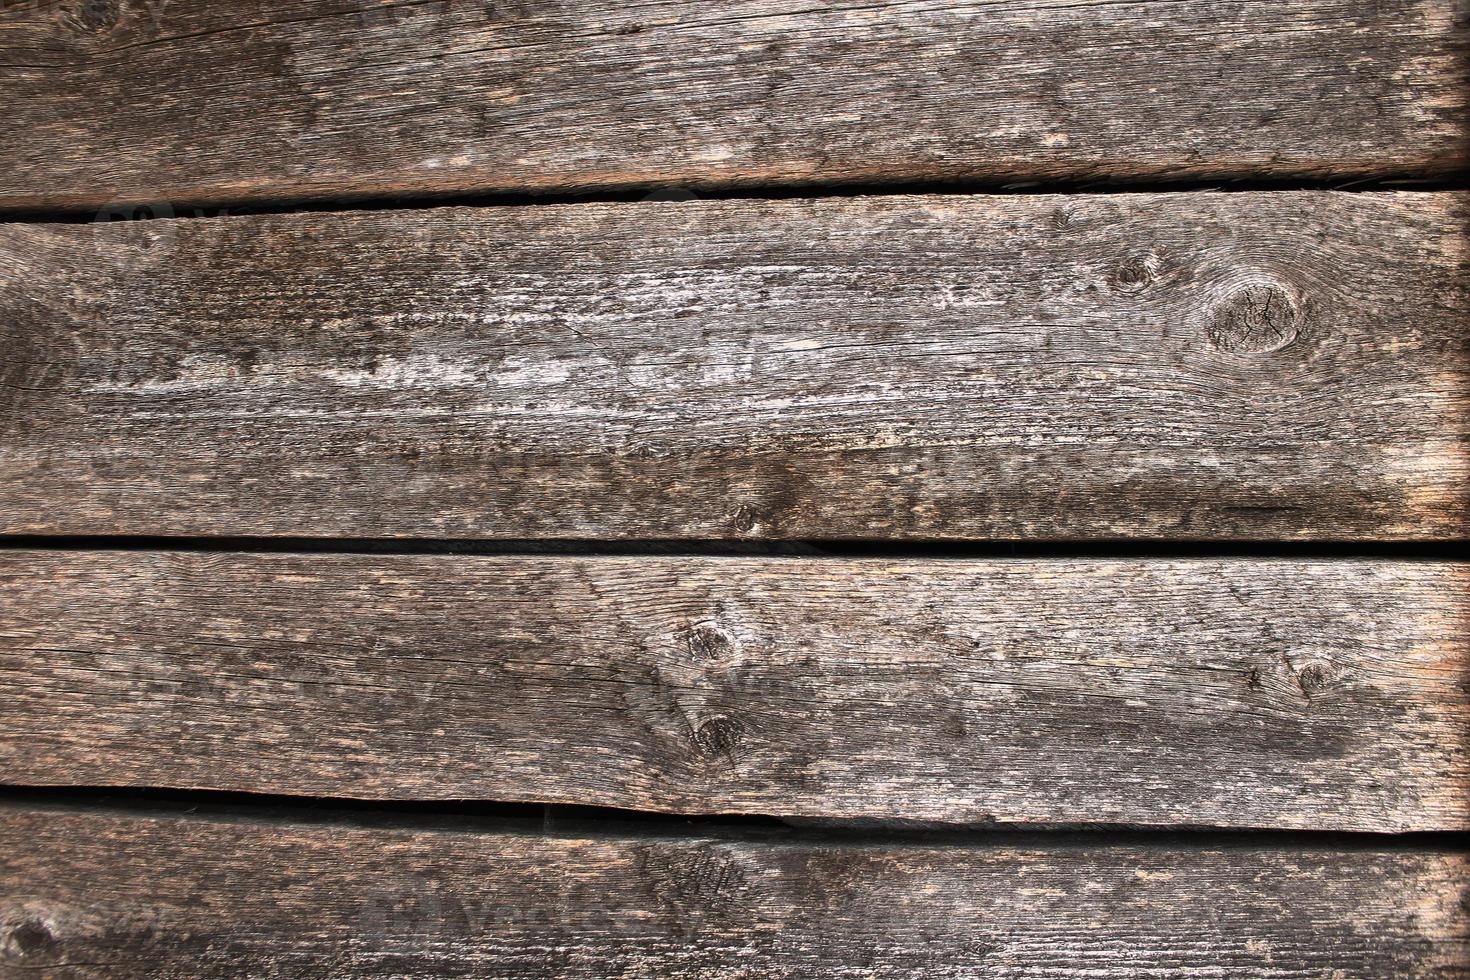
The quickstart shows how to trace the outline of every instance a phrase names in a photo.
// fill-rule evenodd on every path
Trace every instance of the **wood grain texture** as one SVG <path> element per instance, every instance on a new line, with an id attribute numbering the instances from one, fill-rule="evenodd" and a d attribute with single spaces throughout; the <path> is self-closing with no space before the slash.
<path id="1" fill-rule="evenodd" d="M 0 533 L 534 538 L 1448 538 L 1470 534 L 1470 365 L 1465 194 L 1247 193 L 1005 197 L 924 197 L 621 204 L 286 215 L 85 225 L 3 225 L 0 238 Z"/>
<path id="2" fill-rule="evenodd" d="M 510 0 L 488 3 L 280 0 L 22 0 L 5 4 L 0 26 L 1 97 L 9 118 L 0 136 L 0 207 L 101 207 L 116 199 L 172 204 L 405 193 L 893 181 L 1448 175 L 1466 164 L 1465 37 L 1454 0 L 1099 2 L 1064 0 L 917 0 L 883 3 L 699 0 Z"/>
<path id="3" fill-rule="evenodd" d="M 32 785 L 149 786 L 378 799 L 468 799 L 588 804 L 664 811 L 990 823 L 1115 823 L 1388 831 L 1470 829 L 1470 694 L 1466 688 L 1470 606 L 1465 567 L 1446 563 L 1271 560 L 876 560 L 278 555 L 0 552 L 0 700 L 0 768 L 7 782 Z"/>
<path id="4" fill-rule="evenodd" d="M 488 832 L 148 815 L 0 809 L 0 969 L 6 977 L 428 977 L 543 978 L 744 977 L 976 978 L 1234 976 L 1258 978 L 1463 977 L 1470 964 L 1470 919 L 1464 894 L 1470 863 L 1463 854 L 1395 849 L 1260 846 L 826 843 L 787 839 L 539 834 L 499 827 Z"/>

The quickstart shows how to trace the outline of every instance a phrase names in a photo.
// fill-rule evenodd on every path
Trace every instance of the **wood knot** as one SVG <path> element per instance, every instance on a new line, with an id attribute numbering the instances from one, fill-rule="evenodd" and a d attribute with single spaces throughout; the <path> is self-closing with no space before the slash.
<path id="1" fill-rule="evenodd" d="M 1320 664 L 1308 664 L 1296 673 L 1297 683 L 1305 697 L 1309 699 L 1324 688 L 1328 681 L 1327 673 Z"/>
<path id="2" fill-rule="evenodd" d="M 122 18 L 119 0 L 79 0 L 75 4 L 61 10 L 61 16 L 77 34 L 90 35 L 105 34 L 113 30 Z"/>
<path id="3" fill-rule="evenodd" d="M 715 625 L 710 623 L 700 623 L 689 628 L 683 635 L 683 643 L 691 659 L 700 663 L 709 663 L 729 657 L 736 649 L 734 641 Z"/>
<path id="4" fill-rule="evenodd" d="M 758 510 L 746 504 L 740 504 L 730 516 L 730 523 L 734 530 L 743 534 L 753 532 L 761 523 L 762 515 Z"/>
<path id="5" fill-rule="evenodd" d="M 1313 659 L 1299 665 L 1299 661 L 1288 654 L 1281 654 L 1281 661 L 1286 670 L 1286 675 L 1305 701 L 1309 702 L 1332 683 L 1336 676 L 1340 676 L 1331 663 Z"/>
<path id="6" fill-rule="evenodd" d="M 1297 305 L 1285 290 L 1273 284 L 1259 282 L 1238 286 L 1214 307 L 1207 331 L 1208 338 L 1215 347 L 1228 353 L 1259 354 L 1275 352 L 1287 347 L 1298 335 L 1301 316 Z"/>
<path id="7" fill-rule="evenodd" d="M 59 943 L 47 923 L 36 917 L 22 921 L 12 926 L 5 935 L 4 942 L 0 946 L 0 953 L 10 960 L 31 959 L 54 956 L 59 947 Z"/>
<path id="8" fill-rule="evenodd" d="M 697 725 L 691 733 L 690 738 L 698 752 L 706 758 L 724 758 L 732 762 L 746 735 L 745 726 L 735 719 L 724 716 L 719 716 L 705 721 Z"/>
<path id="9" fill-rule="evenodd" d="M 1110 286 L 1115 292 L 1131 295 L 1140 293 L 1159 279 L 1161 267 L 1160 260 L 1152 254 L 1133 257 L 1123 261 L 1114 268 L 1109 277 Z"/>

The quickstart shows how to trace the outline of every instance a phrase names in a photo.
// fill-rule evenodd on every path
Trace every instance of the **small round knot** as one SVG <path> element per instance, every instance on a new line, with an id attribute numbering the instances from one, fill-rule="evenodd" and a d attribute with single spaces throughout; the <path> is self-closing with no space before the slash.
<path id="1" fill-rule="evenodd" d="M 699 753 L 708 758 L 723 757 L 733 761 L 737 750 L 745 739 L 745 727 L 737 720 L 728 717 L 720 716 L 703 722 L 697 726 L 691 734 L 691 739 Z"/>
<path id="2" fill-rule="evenodd" d="M 1159 279 L 1160 263 L 1157 257 L 1152 255 L 1143 255 L 1126 259 L 1114 268 L 1110 276 L 1111 287 L 1117 292 L 1132 295 L 1143 291 Z"/>
<path id="3" fill-rule="evenodd" d="M 13 926 L 5 936 L 3 944 L 0 944 L 0 952 L 8 959 L 20 959 L 35 958 L 54 954 L 58 946 L 58 942 L 46 923 L 38 919 L 28 919 Z"/>
<path id="4" fill-rule="evenodd" d="M 73 15 L 78 26 L 86 31 L 99 34 L 107 32 L 117 25 L 122 16 L 118 0 L 80 0 L 76 7 Z"/>
<path id="5" fill-rule="evenodd" d="M 696 662 L 707 663 L 722 659 L 730 655 L 736 649 L 733 641 L 714 624 L 702 623 L 692 627 L 684 633 L 684 644 L 690 657 Z"/>
<path id="6" fill-rule="evenodd" d="M 736 532 L 744 534 L 753 532 L 762 522 L 762 515 L 757 509 L 747 504 L 740 504 L 730 516 L 730 524 Z"/>
<path id="7" fill-rule="evenodd" d="M 1207 331 L 1208 338 L 1215 347 L 1228 353 L 1259 354 L 1280 351 L 1297 338 L 1301 313 L 1289 294 L 1278 286 L 1266 282 L 1238 286 L 1214 307 Z"/>
<path id="8" fill-rule="evenodd" d="M 1326 686 L 1328 678 L 1325 670 L 1320 664 L 1308 664 L 1299 671 L 1296 676 L 1297 682 L 1304 696 L 1309 698 L 1320 691 Z"/>

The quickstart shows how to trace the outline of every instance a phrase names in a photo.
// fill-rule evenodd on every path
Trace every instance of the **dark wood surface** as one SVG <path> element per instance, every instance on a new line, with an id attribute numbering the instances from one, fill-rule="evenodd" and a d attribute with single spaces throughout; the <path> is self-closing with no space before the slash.
<path id="1" fill-rule="evenodd" d="M 543 538 L 1447 538 L 1466 535 L 1470 483 L 1465 194 L 1258 192 L 604 204 L 289 215 L 82 225 L 0 225 L 0 480 L 0 533 Z"/>
<path id="2" fill-rule="evenodd" d="M 1470 830 L 1470 567 L 1415 544 L 1470 538 L 1470 194 L 1454 188 L 1470 164 L 1470 20 L 1462 0 L 896 0 L 877 4 L 767 0 L 239 0 L 0 0 L 0 752 L 0 977 L 617 978 L 1470 977 L 1470 855 L 1455 831 Z M 1220 541 L 1337 543 L 1306 550 L 1195 546 Z M 1080 542 L 1000 559 L 1004 540 Z M 745 830 L 683 819 L 696 813 L 747 816 Z"/>
<path id="3" fill-rule="evenodd" d="M 0 97 L 9 118 L 0 133 L 0 208 L 102 207 L 122 199 L 165 206 L 403 193 L 978 179 L 992 182 L 1070 179 L 1276 178 L 1446 175 L 1467 162 L 1463 39 L 1453 0 L 1086 3 L 1028 0 L 944 0 L 875 4 L 749 0 L 375 2 L 296 0 L 40 0 L 6 4 L 0 22 Z"/>
<path id="4" fill-rule="evenodd" d="M 1231 976 L 1259 978 L 1463 977 L 1470 960 L 1470 917 L 1463 894 L 1469 868 L 1464 854 L 1380 847 L 999 842 L 971 845 L 561 833 L 455 830 L 6 808 L 0 811 L 0 970 L 8 977 L 388 977 L 581 978 L 842 976 L 872 978 Z"/>
<path id="5" fill-rule="evenodd" d="M 1470 694 L 1466 691 L 1467 569 L 1450 563 L 1274 560 L 911 560 L 382 556 L 0 552 L 1 769 L 10 783 L 69 786 L 151 786 L 378 799 L 467 799 L 591 804 L 648 810 L 990 822 L 1175 824 L 1386 831 L 1470 829 Z"/>

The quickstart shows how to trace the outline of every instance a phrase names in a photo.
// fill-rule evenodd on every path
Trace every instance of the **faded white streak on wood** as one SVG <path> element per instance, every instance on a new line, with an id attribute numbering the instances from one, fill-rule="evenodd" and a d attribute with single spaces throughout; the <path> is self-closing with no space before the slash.
<path id="1" fill-rule="evenodd" d="M 1470 317 L 1464 194 L 1246 193 L 700 202 L 293 215 L 82 226 L 0 227 L 0 480 L 0 530 L 11 533 L 637 538 L 1442 538 L 1470 534 L 1466 325 Z"/>
<path id="2" fill-rule="evenodd" d="M 15 784 L 153 786 L 380 799 L 478 799 L 558 802 L 662 810 L 969 822 L 1177 824 L 1384 831 L 1470 829 L 1470 695 L 1466 688 L 1469 622 L 1465 567 L 1445 563 L 1273 560 L 872 560 L 282 555 L 0 552 L 0 699 L 0 770 Z"/>

